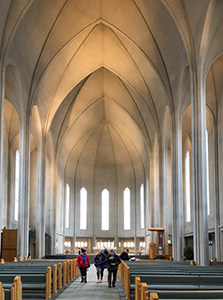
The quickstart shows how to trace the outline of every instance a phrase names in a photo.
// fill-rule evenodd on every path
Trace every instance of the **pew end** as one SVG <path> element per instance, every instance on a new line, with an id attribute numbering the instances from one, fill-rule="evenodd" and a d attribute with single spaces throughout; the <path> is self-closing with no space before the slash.
<path id="1" fill-rule="evenodd" d="M 150 293 L 150 300 L 159 300 L 158 295 L 157 293 Z"/>
<path id="2" fill-rule="evenodd" d="M 135 300 L 140 300 L 141 296 L 140 298 L 141 294 L 141 281 L 140 277 L 135 277 Z"/>

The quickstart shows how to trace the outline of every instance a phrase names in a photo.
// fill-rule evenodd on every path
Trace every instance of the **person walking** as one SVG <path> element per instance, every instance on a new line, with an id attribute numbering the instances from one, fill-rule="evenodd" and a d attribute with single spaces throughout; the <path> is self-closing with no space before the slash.
<path id="1" fill-rule="evenodd" d="M 95 258 L 94 259 L 94 264 L 96 268 L 97 272 L 97 283 L 101 283 L 103 279 L 103 276 L 104 270 L 106 267 L 106 263 L 105 261 L 106 257 L 104 253 L 102 252 L 104 251 L 99 251 Z"/>
<path id="2" fill-rule="evenodd" d="M 87 254 L 86 250 L 85 249 L 81 249 L 81 254 L 79 254 L 76 262 L 76 268 L 77 266 L 80 270 L 81 274 L 81 283 L 87 283 L 87 270 L 90 266 L 89 257 Z"/>
<path id="3" fill-rule="evenodd" d="M 111 280 L 112 282 L 112 286 L 115 287 L 117 274 L 118 269 L 118 265 L 122 262 L 121 261 L 118 255 L 116 255 L 114 250 L 110 250 L 110 254 L 107 256 L 106 265 L 107 263 L 108 275 L 108 287 L 111 287 Z M 113 276 L 113 281 L 112 278 L 112 274 Z"/>

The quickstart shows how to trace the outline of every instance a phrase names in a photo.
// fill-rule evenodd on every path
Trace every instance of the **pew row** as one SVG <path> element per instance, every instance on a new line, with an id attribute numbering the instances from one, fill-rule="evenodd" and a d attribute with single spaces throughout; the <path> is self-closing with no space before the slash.
<path id="1" fill-rule="evenodd" d="M 20 276 L 16 276 L 13 281 L 10 281 L 10 283 L 4 283 L 0 282 L 0 300 L 22 300 L 22 285 Z"/>
<path id="2" fill-rule="evenodd" d="M 36 293 L 43 294 L 46 299 L 51 298 L 51 293 L 56 294 L 58 289 L 62 289 L 62 287 L 68 283 L 78 275 L 79 271 L 76 267 L 76 260 L 61 261 L 63 260 L 51 261 L 44 260 L 32 261 L 22 261 L 14 263 L 6 263 L 0 265 L 0 282 L 2 278 L 6 278 L 1 281 L 7 280 L 7 281 L 11 280 L 10 276 L 16 275 L 20 275 L 22 279 L 23 285 L 22 289 L 24 294 Z"/>
<path id="3" fill-rule="evenodd" d="M 199 267 L 182 263 L 168 262 L 170 263 L 162 262 L 129 262 L 123 263 L 120 269 L 120 278 L 122 277 L 123 286 L 126 293 L 126 298 L 128 299 L 132 298 L 134 291 L 137 300 L 140 294 L 137 290 L 136 282 L 139 280 L 141 288 L 141 282 L 147 284 L 147 289 L 150 294 L 150 298 L 153 297 L 153 292 L 160 299 L 223 299 L 223 267 Z M 127 277 L 122 275 L 127 272 Z M 123 270 L 124 267 L 126 271 Z"/>

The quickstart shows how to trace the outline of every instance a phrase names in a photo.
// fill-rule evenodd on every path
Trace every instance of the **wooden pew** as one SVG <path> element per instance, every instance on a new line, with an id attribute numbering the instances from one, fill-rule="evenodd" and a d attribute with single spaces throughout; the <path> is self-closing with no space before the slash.
<path id="1" fill-rule="evenodd" d="M 150 293 L 150 299 L 148 300 L 159 300 L 158 295 L 157 293 Z"/>
<path id="2" fill-rule="evenodd" d="M 37 276 L 36 279 L 38 281 L 38 274 L 39 276 L 39 280 L 42 275 L 46 276 L 44 280 L 45 284 L 45 295 L 46 299 L 51 298 L 51 278 L 52 280 L 52 294 L 57 293 L 57 289 L 62 289 L 62 285 L 64 285 L 74 278 L 80 273 L 79 269 L 76 269 L 76 259 L 69 260 L 63 261 L 63 266 L 60 260 L 56 261 L 48 260 L 24 260 L 19 262 L 13 263 L 8 263 L 1 265 L 0 270 L 0 279 L 1 277 L 1 273 L 7 277 L 14 273 L 22 276 L 24 280 L 24 291 L 28 290 L 29 283 L 26 282 L 26 274 L 31 281 L 30 277 Z M 36 282 L 35 289 L 37 290 L 41 290 L 41 285 Z M 12 295 L 14 292 L 15 287 L 12 287 Z M 47 267 L 48 263 L 51 265 Z M 51 271 L 51 266 L 52 268 L 52 274 Z"/>
<path id="3" fill-rule="evenodd" d="M 38 290 L 42 291 L 45 293 L 45 297 L 46 299 L 51 298 L 51 267 L 48 267 L 46 273 L 33 274 L 25 273 L 20 272 L 21 282 L 22 280 L 23 286 L 23 291 Z M 10 288 L 11 285 L 10 282 L 13 282 L 14 276 L 18 274 L 18 272 L 15 272 L 15 274 L 11 273 L 12 274 L 5 273 L 1 272 L 3 273 L 0 273 L 0 279 L 3 283 L 3 287 Z"/>
<path id="4" fill-rule="evenodd" d="M 121 263 L 119 266 L 118 271 L 119 277 L 123 286 L 124 292 L 125 290 L 126 298 L 129 300 L 130 300 L 130 276 L 129 269 L 130 269 L 122 260 Z"/>
<path id="5" fill-rule="evenodd" d="M 0 282 L 0 300 L 5 300 L 5 294 L 2 284 L 2 282 Z"/>
<path id="6" fill-rule="evenodd" d="M 140 277 L 135 277 L 135 300 L 141 300 L 141 282 Z"/>
<path id="7" fill-rule="evenodd" d="M 220 267 L 202 267 L 186 264 L 172 262 L 166 263 L 159 262 L 155 263 L 145 262 L 126 262 L 130 268 L 130 282 L 132 288 L 134 282 L 135 296 L 135 300 L 141 300 L 139 297 L 139 290 L 141 290 L 142 284 L 140 284 L 141 281 L 149 284 L 148 290 L 151 290 L 150 297 L 157 297 L 158 300 L 158 295 L 152 295 L 153 291 L 158 290 L 163 299 L 163 295 L 166 295 L 167 299 L 172 299 L 177 298 L 184 299 L 183 294 L 191 295 L 184 298 L 194 298 L 192 294 L 196 294 L 196 297 L 201 297 L 203 299 L 208 299 L 207 294 L 208 292 L 211 299 L 219 299 L 219 297 L 223 300 L 223 265 Z M 173 296 L 175 292 L 176 296 Z"/>
<path id="8" fill-rule="evenodd" d="M 8 286 L 8 288 L 4 290 L 2 283 L 1 281 L 0 283 L 0 300 L 5 300 L 5 298 L 6 296 L 6 299 L 15 300 L 22 300 L 22 285 L 20 276 L 16 276 L 14 279 L 13 283 L 9 283 Z"/>
<path id="9" fill-rule="evenodd" d="M 141 299 L 139 300 L 149 300 L 148 293 L 148 291 L 147 284 L 143 282 L 142 284 L 141 282 Z"/>

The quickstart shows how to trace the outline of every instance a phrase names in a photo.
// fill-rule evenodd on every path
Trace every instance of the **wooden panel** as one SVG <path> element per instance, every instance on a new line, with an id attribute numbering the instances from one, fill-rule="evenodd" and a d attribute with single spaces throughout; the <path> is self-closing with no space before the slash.
<path id="1" fill-rule="evenodd" d="M 17 249 L 17 230 L 9 229 L 5 229 L 3 230 L 2 243 L 2 248 L 5 249 Z"/>
<path id="2" fill-rule="evenodd" d="M 8 229 L 4 228 L 2 233 L 1 236 L 2 243 L 1 256 L 6 262 L 12 262 L 14 261 L 14 257 L 17 257 L 17 230 L 15 229 Z"/>
<path id="3" fill-rule="evenodd" d="M 17 250 L 15 249 L 2 249 L 2 258 L 7 262 L 12 262 L 14 261 L 14 257 L 18 256 L 17 255 Z"/>

